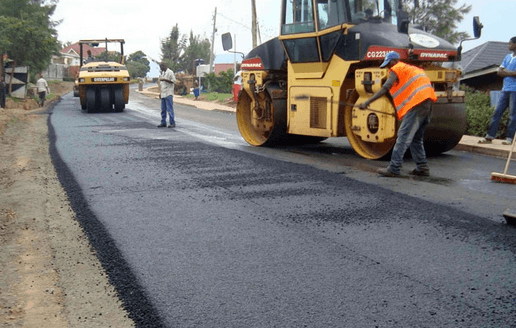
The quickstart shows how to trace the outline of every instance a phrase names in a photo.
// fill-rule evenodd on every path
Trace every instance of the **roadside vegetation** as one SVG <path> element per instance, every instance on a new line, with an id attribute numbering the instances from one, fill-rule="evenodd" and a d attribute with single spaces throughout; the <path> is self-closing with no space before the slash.
<path id="1" fill-rule="evenodd" d="M 233 69 L 229 69 L 226 71 L 220 72 L 219 75 L 215 75 L 215 73 L 210 73 L 206 74 L 205 79 L 207 86 L 209 92 L 230 93 L 232 92 L 233 84 L 234 73 Z"/>
<path id="2" fill-rule="evenodd" d="M 200 98 L 201 100 L 214 101 L 226 102 L 231 100 L 233 99 L 233 95 L 229 93 L 219 93 L 216 92 L 212 93 L 204 93 L 200 94 Z M 190 94 L 185 96 L 185 97 L 190 98 L 194 98 L 194 94 Z"/>
<path id="3" fill-rule="evenodd" d="M 35 1 L 27 0 L 0 0 L 0 54 L 7 54 L 12 66 L 30 66 L 30 80 L 35 82 L 37 73 L 45 70 L 51 62 L 51 57 L 61 48 L 57 38 L 57 32 L 55 28 L 59 25 L 60 21 L 56 21 L 51 18 L 55 11 L 58 0 Z M 3 74 L 3 56 L 0 56 L 0 73 Z"/>
<path id="4" fill-rule="evenodd" d="M 483 137 L 486 134 L 491 117 L 495 109 L 490 104 L 490 95 L 486 92 L 477 91 L 467 87 L 462 87 L 466 92 L 466 114 L 467 126 L 466 135 L 477 136 Z M 506 111 L 502 117 L 499 125 L 499 129 L 496 137 L 505 139 L 509 115 L 509 111 Z"/>

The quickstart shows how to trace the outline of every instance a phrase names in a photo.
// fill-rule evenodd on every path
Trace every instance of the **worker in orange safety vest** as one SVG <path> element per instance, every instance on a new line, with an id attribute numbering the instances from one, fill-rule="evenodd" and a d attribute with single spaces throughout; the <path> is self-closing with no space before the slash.
<path id="1" fill-rule="evenodd" d="M 397 113 L 398 120 L 401 120 L 401 124 L 398 130 L 397 140 L 392 153 L 391 160 L 388 167 L 379 169 L 378 173 L 383 176 L 390 177 L 395 177 L 400 175 L 404 155 L 409 146 L 412 157 L 416 163 L 416 168 L 409 174 L 421 176 L 429 176 L 429 169 L 423 144 L 425 128 L 429 124 L 432 110 L 432 104 L 438 101 L 430 80 L 423 69 L 404 63 L 400 61 L 400 55 L 393 51 L 386 54 L 384 61 L 380 66 L 389 68 L 389 76 L 382 88 L 369 99 L 359 105 L 359 109 L 366 109 L 371 103 L 384 95 L 388 92 L 391 94 Z"/>

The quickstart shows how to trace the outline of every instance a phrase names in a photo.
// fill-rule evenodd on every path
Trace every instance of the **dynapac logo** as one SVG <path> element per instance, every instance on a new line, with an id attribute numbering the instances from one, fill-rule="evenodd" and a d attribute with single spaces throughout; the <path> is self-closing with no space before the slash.
<path id="1" fill-rule="evenodd" d="M 457 57 L 457 52 L 453 50 L 445 51 L 431 51 L 423 49 L 414 49 L 414 55 L 419 56 L 417 57 L 421 60 L 434 61 L 446 61 Z"/>
<path id="2" fill-rule="evenodd" d="M 420 58 L 424 58 L 441 59 L 447 59 L 448 57 L 449 56 L 445 53 L 424 53 L 424 52 L 420 54 Z"/>
<path id="3" fill-rule="evenodd" d="M 260 58 L 255 58 L 247 60 L 246 60 L 242 62 L 241 67 L 241 69 L 246 70 L 259 69 L 263 69 L 263 64 Z"/>

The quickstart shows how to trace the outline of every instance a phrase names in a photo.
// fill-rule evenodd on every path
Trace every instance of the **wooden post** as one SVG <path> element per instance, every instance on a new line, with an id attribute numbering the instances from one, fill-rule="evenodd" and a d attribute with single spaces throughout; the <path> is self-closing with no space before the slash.
<path id="1" fill-rule="evenodd" d="M 214 52 L 214 47 L 216 28 L 216 23 L 217 11 L 217 7 L 215 7 L 215 12 L 213 18 L 213 29 L 211 46 L 210 55 L 210 63 L 209 72 L 212 73 L 213 73 Z M 194 69 L 195 71 L 195 66 Z"/>
<path id="2" fill-rule="evenodd" d="M 3 77 L 4 75 L 4 58 L 3 60 L 4 54 L 0 54 L 0 77 Z"/>
<path id="3" fill-rule="evenodd" d="M 11 78 L 9 82 L 10 82 L 9 85 L 9 93 L 11 96 L 12 92 L 12 85 L 14 78 L 14 73 L 16 65 L 16 61 L 13 60 L 11 63 L 12 63 L 11 72 Z"/>

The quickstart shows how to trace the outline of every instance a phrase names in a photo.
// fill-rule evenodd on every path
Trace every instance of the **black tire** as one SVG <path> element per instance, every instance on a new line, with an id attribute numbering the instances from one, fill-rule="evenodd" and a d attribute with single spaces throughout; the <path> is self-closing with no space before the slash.
<path id="1" fill-rule="evenodd" d="M 106 111 L 110 111 L 112 107 L 110 96 L 110 92 L 109 88 L 101 88 L 100 91 L 100 102 L 102 110 Z"/>
<path id="2" fill-rule="evenodd" d="M 96 93 L 94 88 L 88 88 L 86 91 L 86 108 L 88 113 L 93 113 L 96 107 Z"/>
<path id="3" fill-rule="evenodd" d="M 123 112 L 123 111 L 125 107 L 124 101 L 123 90 L 121 87 L 117 87 L 115 88 L 114 89 L 114 103 L 115 111 L 118 112 Z"/>

